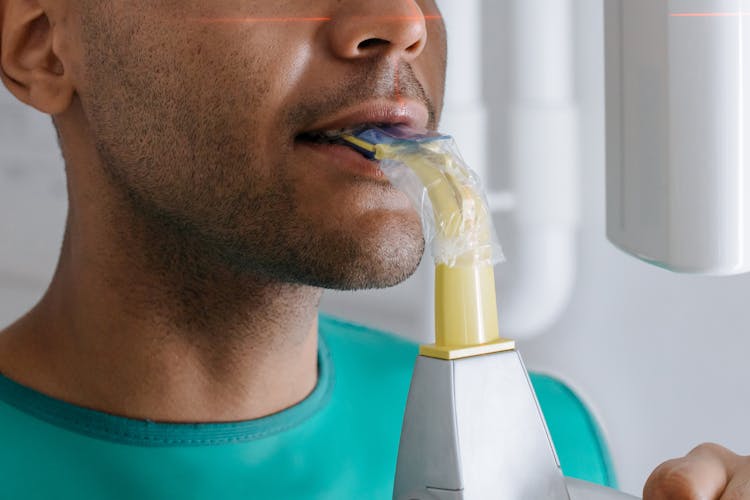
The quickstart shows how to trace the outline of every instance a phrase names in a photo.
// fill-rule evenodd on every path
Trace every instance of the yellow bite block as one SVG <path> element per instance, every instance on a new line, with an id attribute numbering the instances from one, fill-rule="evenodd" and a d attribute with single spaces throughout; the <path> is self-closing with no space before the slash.
<path id="1" fill-rule="evenodd" d="M 422 346 L 419 354 L 440 359 L 455 359 L 515 349 L 513 340 L 501 339 L 499 334 L 494 273 L 491 251 L 492 229 L 491 215 L 482 195 L 472 181 L 472 175 L 458 156 L 434 143 L 415 148 L 413 144 L 370 144 L 355 137 L 345 139 L 358 148 L 374 152 L 375 159 L 399 161 L 416 174 L 430 199 L 436 226 L 435 238 L 439 242 L 462 242 L 448 262 L 437 262 L 435 270 L 435 315 L 436 333 L 435 344 Z"/>
<path id="2" fill-rule="evenodd" d="M 473 346 L 487 343 L 499 340 L 498 316 L 497 312 L 494 273 L 492 264 L 463 265 L 459 263 L 452 267 L 442 264 L 437 265 L 435 269 L 435 310 L 436 344 L 444 346 Z"/>

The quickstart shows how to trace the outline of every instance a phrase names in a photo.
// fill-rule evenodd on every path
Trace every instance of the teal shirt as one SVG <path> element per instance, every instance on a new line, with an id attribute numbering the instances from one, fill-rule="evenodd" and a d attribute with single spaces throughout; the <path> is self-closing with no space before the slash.
<path id="1" fill-rule="evenodd" d="M 300 404 L 262 419 L 232 423 L 200 424 L 170 424 L 124 418 L 79 407 L 48 397 L 0 375 L 0 499 L 129 499 L 220 499 L 225 500 L 270 499 L 383 500 L 391 498 L 401 426 L 417 345 L 397 337 L 321 316 L 320 323 L 319 378 L 315 390 Z M 607 451 L 596 425 L 578 398 L 563 385 L 549 377 L 531 376 L 566 474 L 613 486 Z"/>

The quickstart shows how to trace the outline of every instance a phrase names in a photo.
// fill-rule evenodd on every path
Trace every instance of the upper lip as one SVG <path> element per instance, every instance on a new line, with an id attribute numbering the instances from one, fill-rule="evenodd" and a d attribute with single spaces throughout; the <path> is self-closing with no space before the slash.
<path id="1" fill-rule="evenodd" d="M 354 128 L 364 125 L 402 125 L 417 129 L 425 129 L 429 123 L 429 112 L 425 106 L 413 100 L 402 100 L 398 102 L 389 100 L 374 100 L 343 109 L 301 131 L 299 135 L 333 130 Z"/>

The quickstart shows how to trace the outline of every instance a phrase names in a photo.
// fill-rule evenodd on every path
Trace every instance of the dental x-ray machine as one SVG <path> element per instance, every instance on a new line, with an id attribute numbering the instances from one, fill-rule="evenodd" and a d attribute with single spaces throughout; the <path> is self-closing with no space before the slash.
<path id="1" fill-rule="evenodd" d="M 675 271 L 733 275 L 750 270 L 749 191 L 745 145 L 750 144 L 747 125 L 750 109 L 745 97 L 750 66 L 750 0 L 605 0 L 608 236 L 615 245 L 644 260 Z M 404 186 L 429 222 L 436 266 L 436 343 L 421 348 L 412 380 L 401 439 L 394 494 L 396 500 L 601 500 L 633 497 L 601 487 L 563 477 L 549 434 L 521 359 L 512 341 L 499 338 L 492 265 L 495 257 L 489 212 L 482 193 L 445 136 L 413 134 L 401 131 L 363 131 L 346 138 L 349 144 L 371 157 L 403 165 L 387 172 L 396 185 Z"/>

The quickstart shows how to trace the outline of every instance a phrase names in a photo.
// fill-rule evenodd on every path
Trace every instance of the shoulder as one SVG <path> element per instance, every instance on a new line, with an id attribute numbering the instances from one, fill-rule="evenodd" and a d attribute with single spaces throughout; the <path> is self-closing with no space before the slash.
<path id="1" fill-rule="evenodd" d="M 319 330 L 321 342 L 330 356 L 336 394 L 347 399 L 347 407 L 377 412 L 381 420 L 399 428 L 401 423 L 418 350 L 418 344 L 398 336 L 327 316 L 320 315 Z"/>
<path id="2" fill-rule="evenodd" d="M 583 401 L 568 385 L 551 376 L 532 373 L 530 378 L 546 421 L 565 475 L 612 487 L 616 486 L 608 447 L 597 421 Z"/>
<path id="3" fill-rule="evenodd" d="M 367 426 L 369 437 L 358 438 L 369 440 L 369 450 L 378 450 L 389 457 L 388 461 L 395 468 L 396 452 L 406 403 L 414 366 L 418 353 L 418 345 L 398 336 L 341 320 L 321 315 L 319 325 L 321 345 L 329 355 L 334 388 L 333 392 L 337 410 L 346 415 L 349 421 L 356 421 Z M 389 469 L 389 476 L 394 472 Z"/>
<path id="4" fill-rule="evenodd" d="M 413 371 L 414 364 L 419 352 L 418 344 L 399 336 L 321 314 L 319 320 L 319 328 L 321 339 L 331 356 L 336 374 L 336 384 L 353 394 L 367 394 L 368 404 L 379 404 L 378 408 L 391 408 L 397 418 L 401 418 Z M 611 486 L 615 485 L 608 448 L 596 420 L 582 400 L 568 385 L 550 376 L 532 373 L 530 377 L 558 454 L 564 473 L 569 476 Z"/>
<path id="5" fill-rule="evenodd" d="M 328 348 L 337 365 L 355 363 L 360 370 L 384 370 L 388 372 L 403 372 L 409 379 L 419 350 L 417 343 L 394 334 L 377 330 L 322 314 L 319 319 L 319 331 L 322 340 Z"/>

